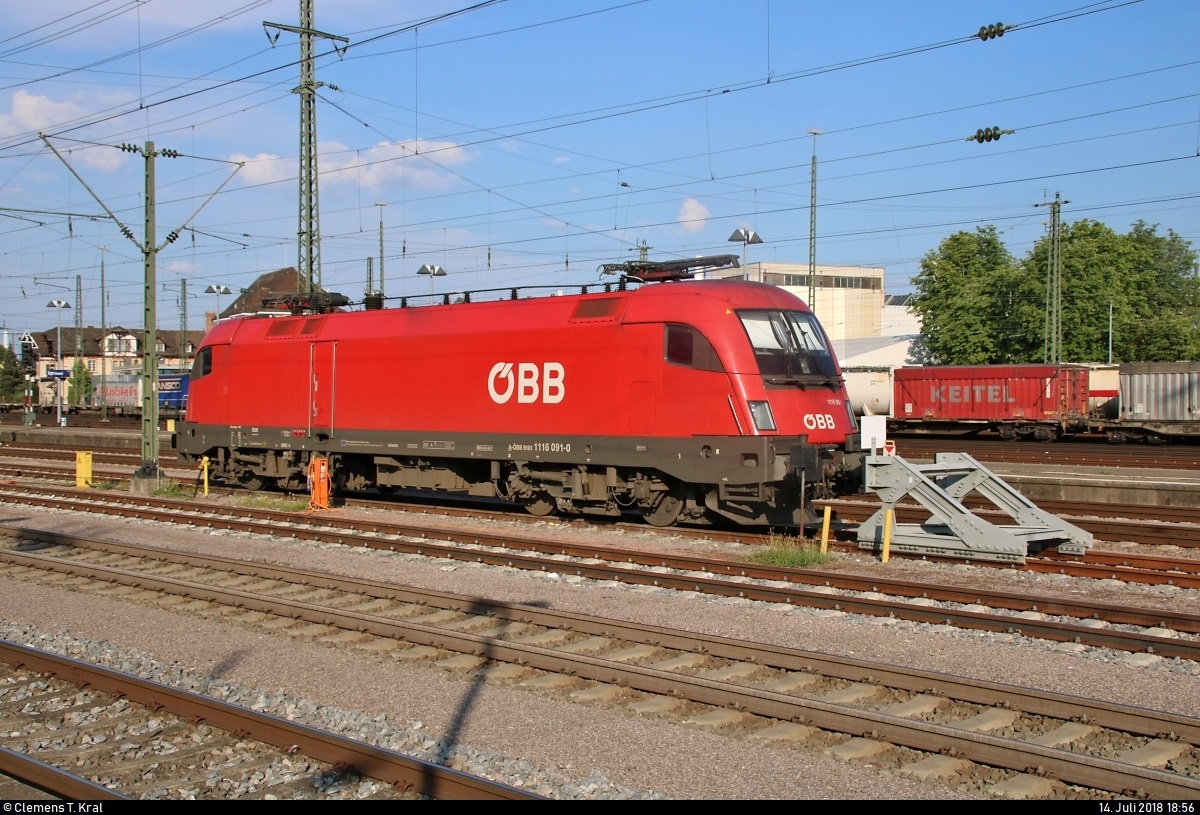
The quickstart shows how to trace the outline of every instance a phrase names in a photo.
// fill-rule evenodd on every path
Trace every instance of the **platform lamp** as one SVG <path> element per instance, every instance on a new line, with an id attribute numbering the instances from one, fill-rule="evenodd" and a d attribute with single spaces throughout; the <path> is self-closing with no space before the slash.
<path id="1" fill-rule="evenodd" d="M 205 289 L 205 293 L 207 293 L 216 295 L 217 311 L 217 318 L 219 319 L 221 311 L 220 308 L 220 296 L 223 294 L 228 294 L 232 293 L 228 287 L 222 284 L 214 284 L 209 286 Z"/>
<path id="2" fill-rule="evenodd" d="M 444 268 L 434 264 L 425 264 L 420 267 L 417 272 L 418 275 L 428 275 L 430 283 L 430 295 L 433 296 L 434 282 L 434 278 L 444 276 L 447 274 Z"/>
<path id="3" fill-rule="evenodd" d="M 71 305 L 67 301 L 58 299 L 49 301 L 46 307 L 55 309 L 57 325 L 55 350 L 56 354 L 56 370 L 61 370 L 62 365 L 61 344 L 61 314 L 63 309 L 70 309 Z M 57 426 L 63 426 L 62 411 L 61 377 L 56 376 L 55 382 Z"/>
<path id="4" fill-rule="evenodd" d="M 743 275 L 747 275 L 746 266 L 746 247 L 751 244 L 760 244 L 764 242 L 757 233 L 752 230 L 739 228 L 727 239 L 731 242 L 741 242 L 743 246 L 742 261 Z"/>

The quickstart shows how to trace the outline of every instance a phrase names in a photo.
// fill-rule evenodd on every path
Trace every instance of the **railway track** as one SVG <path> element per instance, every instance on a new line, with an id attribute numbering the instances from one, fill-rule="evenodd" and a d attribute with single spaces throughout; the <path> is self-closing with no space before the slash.
<path id="1" fill-rule="evenodd" d="M 1007 463 L 1188 470 L 1200 470 L 1200 445 L 1115 445 L 1088 439 L 1069 439 L 1050 443 L 964 438 L 960 437 L 944 438 L 906 436 L 896 438 L 897 454 L 912 460 L 932 460 L 936 453 L 950 450 L 967 453 L 984 463 Z"/>
<path id="2" fill-rule="evenodd" d="M 0 772 L 60 797 L 96 801 L 142 798 L 246 798 L 394 800 L 426 798 L 500 800 L 539 798 L 528 792 L 204 696 L 10 642 L 0 643 Z"/>
<path id="3" fill-rule="evenodd" d="M 1052 796 L 1090 797 L 1098 793 L 1176 799 L 1200 796 L 1200 719 L 1092 701 L 1081 697 L 1014 687 L 791 649 L 550 610 L 223 558 L 32 532 L 21 546 L 4 548 L 6 577 L 114 595 L 113 584 L 124 587 L 123 597 L 205 617 L 233 621 L 276 636 L 301 637 L 386 658 L 420 662 L 569 697 L 578 703 L 622 706 L 695 724 L 718 725 L 728 734 L 750 739 L 816 745 L 844 755 L 892 752 L 906 774 L 928 777 L 976 775 L 999 791 L 1018 785 Z"/>
<path id="4" fill-rule="evenodd" d="M 948 451 L 964 452 L 984 463 L 1030 464 L 1052 466 L 1078 466 L 1188 470 L 1200 470 L 1200 445 L 1113 445 L 1101 439 L 1077 438 L 1048 443 L 1026 441 L 1008 442 L 993 438 L 914 436 L 896 437 L 897 454 L 914 461 L 932 461 L 936 453 Z M 10 438 L 0 449 L 5 456 L 23 456 L 37 458 L 53 451 L 53 456 L 74 457 L 74 449 L 56 448 L 48 444 L 35 444 Z M 91 448 L 99 462 L 103 457 L 119 464 L 130 460 L 140 464 L 140 453 L 136 446 L 113 446 Z M 140 423 L 124 426 L 106 425 L 96 422 L 94 429 L 128 432 L 140 429 Z M 173 466 L 175 455 L 164 447 L 160 461 L 161 466 Z M 73 427 L 80 429 L 87 426 L 80 424 Z"/>
<path id="5" fill-rule="evenodd" d="M 1037 504 L 1044 510 L 1067 520 L 1094 535 L 1097 540 L 1200 548 L 1200 527 L 1196 508 L 1185 507 L 1099 504 L 1042 499 Z M 343 497 L 343 506 L 425 512 L 545 523 L 547 519 L 531 516 L 519 509 L 489 509 L 477 502 L 439 502 L 435 499 L 372 498 L 360 494 Z M 834 533 L 845 541 L 853 538 L 855 524 L 869 517 L 878 507 L 878 499 L 873 496 L 814 502 L 818 510 L 830 505 L 840 523 Z M 665 534 L 741 543 L 761 543 L 769 539 L 771 530 L 751 528 L 735 529 L 679 526 L 666 530 Z M 0 477 L 74 480 L 74 470 L 0 461 Z M 93 483 L 119 485 L 129 483 L 128 473 L 93 470 Z M 979 501 L 968 500 L 967 505 L 983 518 L 1007 521 L 1007 516 Z M 902 503 L 897 512 L 897 520 L 908 523 L 920 522 L 926 515 L 915 506 Z M 167 480 L 180 488 L 200 491 L 196 476 L 177 474 Z M 218 495 L 246 494 L 241 488 L 210 485 L 209 492 Z M 563 519 L 564 523 L 595 524 L 609 526 L 619 522 L 607 519 Z M 633 528 L 653 532 L 643 521 L 627 524 Z"/>
<path id="6" fill-rule="evenodd" d="M 758 566 L 743 561 L 665 553 L 648 548 L 620 548 L 605 544 L 581 544 L 516 533 L 467 531 L 421 521 L 409 523 L 218 506 L 168 500 L 73 493 L 0 487 L 0 502 L 14 503 L 345 545 L 635 585 L 644 585 L 787 605 L 991 631 L 1171 658 L 1200 660 L 1200 615 L 1163 609 L 1147 609 L 913 581 L 858 576 L 829 571 Z M 1158 572 L 1105 565 L 1096 574 L 1107 579 L 1115 575 L 1200 586 L 1200 561 L 1188 561 L 1191 572 Z M 1076 566 L 1049 559 L 1033 568 L 1054 574 Z M 24 529 L 10 528 L 9 535 L 31 534 Z"/>

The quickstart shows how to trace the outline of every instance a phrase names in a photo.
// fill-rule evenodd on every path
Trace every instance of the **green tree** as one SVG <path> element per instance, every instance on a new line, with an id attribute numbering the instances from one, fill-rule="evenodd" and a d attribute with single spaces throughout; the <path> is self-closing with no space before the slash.
<path id="1" fill-rule="evenodd" d="M 1064 226 L 1062 244 L 1062 293 L 1063 357 L 1065 361 L 1084 362 L 1107 361 L 1110 338 L 1110 309 L 1112 321 L 1111 336 L 1113 362 L 1200 359 L 1200 285 L 1192 269 L 1197 256 L 1188 243 L 1169 230 L 1166 237 L 1157 234 L 1157 227 L 1138 221 L 1125 236 L 1101 223 L 1086 219 Z M 1045 298 L 1049 237 L 1037 243 L 1024 264 Z M 1035 356 L 1022 361 L 1038 361 L 1045 357 Z M 1032 333 L 1036 327 L 1027 321 L 1027 329 Z M 1045 320 L 1038 334 L 1045 336 Z"/>
<path id="2" fill-rule="evenodd" d="M 23 403 L 24 395 L 24 378 L 25 372 L 12 349 L 7 346 L 0 346 L 0 403 L 15 404 Z"/>
<path id="3" fill-rule="evenodd" d="M 67 404 L 78 407 L 88 404 L 92 393 L 92 383 L 90 373 L 82 360 L 75 360 L 68 383 Z"/>
<path id="4" fill-rule="evenodd" d="M 1063 361 L 1100 362 L 1109 359 L 1110 332 L 1113 362 L 1200 359 L 1200 282 L 1194 268 L 1198 256 L 1189 243 L 1171 231 L 1159 236 L 1157 226 L 1138 221 L 1125 236 L 1100 222 L 1084 219 L 1061 227 Z M 922 320 L 922 333 L 913 356 L 930 364 L 1032 363 L 1046 360 L 1050 237 L 1041 238 L 1021 261 L 1014 263 L 992 226 L 950 236 L 921 261 L 921 271 L 914 279 L 913 308 Z"/>
<path id="5" fill-rule="evenodd" d="M 916 290 L 911 306 L 921 320 L 922 333 L 914 354 L 924 362 L 934 364 L 984 364 L 1002 361 L 1008 341 L 1006 327 L 1014 307 L 1011 285 L 1013 276 L 1014 261 L 992 226 L 978 228 L 974 233 L 959 232 L 950 236 L 922 259 L 920 271 L 913 281 Z"/>

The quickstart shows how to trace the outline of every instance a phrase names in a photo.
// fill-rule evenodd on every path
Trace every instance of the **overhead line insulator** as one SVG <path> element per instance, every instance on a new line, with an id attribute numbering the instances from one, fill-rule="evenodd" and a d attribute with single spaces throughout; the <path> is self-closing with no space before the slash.
<path id="1" fill-rule="evenodd" d="M 995 38 L 1002 37 L 1005 32 L 1012 27 L 1006 27 L 1003 23 L 990 24 L 992 25 L 981 26 L 977 34 L 978 38 L 982 41 L 987 41 Z"/>
<path id="2" fill-rule="evenodd" d="M 998 141 L 1003 135 L 1016 133 L 1012 130 L 1003 130 L 997 126 L 995 127 L 978 129 L 973 135 L 967 137 L 966 141 L 975 141 L 979 143 Z"/>

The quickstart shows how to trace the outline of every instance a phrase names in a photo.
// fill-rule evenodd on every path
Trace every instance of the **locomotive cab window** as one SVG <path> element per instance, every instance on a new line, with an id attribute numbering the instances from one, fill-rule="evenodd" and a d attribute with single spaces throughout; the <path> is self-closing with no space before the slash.
<path id="1" fill-rule="evenodd" d="M 665 359 L 669 363 L 706 371 L 723 372 L 724 368 L 713 346 L 700 332 L 689 326 L 676 324 L 667 324 L 665 334 Z"/>
<path id="2" fill-rule="evenodd" d="M 762 376 L 772 384 L 825 383 L 837 377 L 835 363 L 826 338 L 815 317 L 808 313 L 792 311 L 755 310 L 738 312 L 750 341 Z"/>
<path id="3" fill-rule="evenodd" d="M 202 348 L 195 358 L 190 374 L 190 378 L 195 379 L 200 378 L 212 372 L 212 346 Z"/>

